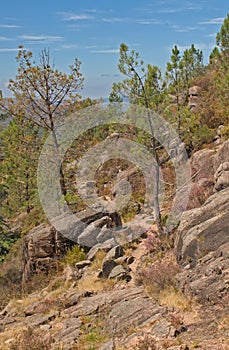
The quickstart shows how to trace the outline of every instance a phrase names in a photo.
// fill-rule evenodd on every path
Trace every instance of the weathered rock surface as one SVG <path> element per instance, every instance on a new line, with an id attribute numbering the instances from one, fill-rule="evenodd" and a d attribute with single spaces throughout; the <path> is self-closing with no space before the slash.
<path id="1" fill-rule="evenodd" d="M 225 188 L 229 187 L 229 161 L 227 162 L 221 163 L 219 167 L 214 175 L 215 181 L 215 190 L 218 191 L 219 191 Z"/>
<path id="2" fill-rule="evenodd" d="M 114 227 L 120 224 L 120 216 L 116 213 L 106 214 L 98 212 L 92 210 L 77 212 L 77 219 L 74 221 L 65 216 L 58 218 L 58 225 L 61 229 L 62 234 L 59 232 L 49 224 L 41 224 L 30 231 L 25 238 L 23 253 L 23 260 L 22 265 L 23 275 L 22 277 L 23 283 L 27 282 L 33 274 L 40 272 L 45 272 L 58 269 L 58 261 L 68 249 L 76 243 L 78 243 L 83 246 L 92 247 L 98 243 L 96 238 L 103 226 Z M 109 240 L 106 245 L 106 241 L 100 244 L 102 247 L 107 245 L 111 248 L 115 245 L 114 241 Z"/>
<path id="3" fill-rule="evenodd" d="M 183 273 L 179 275 L 179 283 L 184 290 L 188 291 L 197 296 L 202 302 L 205 301 L 215 302 L 226 295 L 229 291 L 229 249 L 229 187 L 211 196 L 202 207 L 185 212 L 181 221 L 177 235 L 175 244 L 177 251 L 177 261 L 186 269 Z"/>
<path id="4" fill-rule="evenodd" d="M 229 139 L 219 146 L 216 150 L 206 149 L 201 150 L 194 153 L 190 159 L 192 172 L 193 176 L 193 183 L 191 191 L 190 198 L 188 205 L 188 210 L 196 207 L 200 207 L 206 200 L 210 196 L 214 193 L 214 190 L 220 190 L 229 186 L 229 173 L 228 169 L 229 155 Z"/>
<path id="5" fill-rule="evenodd" d="M 44 272 L 48 270 L 55 269 L 57 268 L 57 264 L 58 258 L 62 256 L 67 249 L 72 246 L 74 242 L 70 241 L 64 236 L 59 233 L 53 228 L 47 224 L 43 224 L 36 227 L 29 232 L 25 238 L 23 256 L 23 274 L 22 278 L 24 282 L 28 281 L 33 274 L 43 271 Z"/>

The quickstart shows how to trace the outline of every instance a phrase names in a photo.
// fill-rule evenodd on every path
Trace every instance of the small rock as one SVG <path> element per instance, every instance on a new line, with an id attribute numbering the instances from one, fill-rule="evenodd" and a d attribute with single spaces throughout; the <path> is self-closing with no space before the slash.
<path id="1" fill-rule="evenodd" d="M 104 344 L 101 348 L 98 349 L 100 350 L 114 350 L 115 349 L 114 345 L 114 341 L 112 340 L 110 340 Z"/>
<path id="2" fill-rule="evenodd" d="M 117 266 L 116 262 L 113 260 L 106 260 L 108 261 L 104 261 L 102 265 L 102 277 L 107 278 L 108 278 L 108 277 L 115 266 Z"/>
<path id="3" fill-rule="evenodd" d="M 111 273 L 110 273 L 108 278 L 111 279 L 123 280 L 130 281 L 131 279 L 131 278 L 126 269 L 124 269 L 124 267 L 120 265 L 118 265 L 112 269 Z"/>
<path id="4" fill-rule="evenodd" d="M 127 259 L 127 263 L 128 265 L 132 264 L 135 260 L 136 259 L 132 256 L 129 256 Z"/>
<path id="5" fill-rule="evenodd" d="M 122 248 L 122 247 L 117 245 L 108 252 L 103 261 L 104 262 L 110 260 L 119 258 L 123 256 L 124 252 Z"/>
<path id="6" fill-rule="evenodd" d="M 77 262 L 75 265 L 76 268 L 80 270 L 81 269 L 82 269 L 91 265 L 91 261 L 89 260 L 82 260 L 84 261 Z"/>
<path id="7" fill-rule="evenodd" d="M 127 262 L 127 257 L 125 256 L 121 256 L 123 257 L 120 257 L 116 259 L 115 260 L 116 263 L 119 264 L 123 264 Z"/>

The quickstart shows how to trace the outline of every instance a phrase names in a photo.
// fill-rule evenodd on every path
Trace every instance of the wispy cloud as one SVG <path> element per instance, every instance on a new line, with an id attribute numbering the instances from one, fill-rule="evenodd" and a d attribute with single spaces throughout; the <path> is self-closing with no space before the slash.
<path id="1" fill-rule="evenodd" d="M 0 36 L 0 41 L 8 41 L 12 40 L 12 39 L 8 37 Z"/>
<path id="2" fill-rule="evenodd" d="M 82 20 L 86 20 L 93 19 L 94 17 L 90 15 L 86 14 L 77 14 L 70 12 L 57 12 L 58 15 L 62 16 L 62 20 L 67 21 L 71 21 L 78 20 L 78 21 Z"/>
<path id="3" fill-rule="evenodd" d="M 21 26 L 12 24 L 0 24 L 0 28 L 12 29 L 11 28 L 13 29 L 14 28 L 21 28 Z"/>
<path id="4" fill-rule="evenodd" d="M 18 48 L 0 48 L 0 52 L 17 52 L 18 50 Z"/>
<path id="5" fill-rule="evenodd" d="M 94 53 L 99 53 L 108 54 L 119 53 L 119 49 L 100 49 L 96 50 L 92 50 L 89 52 Z"/>
<path id="6" fill-rule="evenodd" d="M 181 8 L 161 8 L 163 9 L 159 9 L 158 12 L 161 13 L 167 14 L 172 13 L 176 13 L 184 10 Z"/>
<path id="7" fill-rule="evenodd" d="M 196 43 L 194 44 L 197 49 L 202 50 L 208 50 L 213 48 L 214 47 L 214 43 Z M 190 49 L 190 45 L 177 45 L 179 50 L 182 51 L 186 51 L 184 50 Z M 171 47 L 170 50 L 171 52 Z"/>
<path id="8" fill-rule="evenodd" d="M 161 7 L 158 11 L 159 13 L 166 14 L 170 14 L 187 11 L 195 11 L 203 9 L 203 7 L 201 3 L 199 2 L 198 4 L 190 1 L 183 2 L 183 4 L 178 7 L 177 4 L 173 6 L 168 6 L 169 4 L 169 2 L 164 2 L 163 0 L 160 4 L 160 2 L 157 4 Z M 167 7 L 164 6 L 167 5 Z"/>
<path id="9" fill-rule="evenodd" d="M 214 18 L 204 21 L 199 22 L 199 24 L 217 24 L 215 25 L 219 24 L 222 24 L 224 20 L 224 17 L 217 17 L 219 18 Z"/>
<path id="10" fill-rule="evenodd" d="M 114 18 L 110 17 L 112 18 L 102 18 L 103 23 L 104 22 L 113 23 L 128 22 L 130 21 L 130 18 L 124 17 L 112 17 Z"/>
<path id="11" fill-rule="evenodd" d="M 115 78 L 120 77 L 120 74 L 115 74 L 103 73 L 100 75 L 102 78 L 113 77 Z"/>
<path id="12" fill-rule="evenodd" d="M 150 25 L 163 24 L 163 22 L 159 20 L 155 19 L 141 19 L 137 20 L 138 25 L 139 24 L 146 25 Z"/>
<path id="13" fill-rule="evenodd" d="M 95 8 L 91 9 L 85 9 L 84 12 L 92 13 L 96 13 L 97 11 L 97 9 L 93 9 Z"/>
<path id="14" fill-rule="evenodd" d="M 20 39 L 29 41 L 31 43 L 49 43 L 51 42 L 62 41 L 64 38 L 60 36 L 42 35 L 25 35 L 27 34 L 19 36 Z"/>
<path id="15" fill-rule="evenodd" d="M 206 35 L 206 37 L 215 38 L 216 38 L 217 33 L 213 33 Z"/>
<path id="16" fill-rule="evenodd" d="M 64 44 L 66 45 L 61 45 L 61 48 L 64 49 L 77 49 L 80 47 L 78 45 L 74 44 Z"/>
<path id="17" fill-rule="evenodd" d="M 200 28 L 196 26 L 197 27 L 192 26 L 194 27 L 189 26 L 185 27 L 181 27 L 177 25 L 171 25 L 171 28 L 176 32 L 182 33 L 186 33 L 192 31 L 199 30 Z"/>

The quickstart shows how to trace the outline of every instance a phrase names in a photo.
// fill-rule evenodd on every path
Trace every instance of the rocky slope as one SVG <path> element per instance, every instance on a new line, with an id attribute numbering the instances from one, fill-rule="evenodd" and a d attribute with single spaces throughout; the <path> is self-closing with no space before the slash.
<path id="1" fill-rule="evenodd" d="M 167 244 L 166 238 L 160 242 L 158 251 L 151 253 L 146 249 L 149 242 L 148 236 L 157 237 L 157 233 L 147 217 L 141 217 L 141 222 L 135 223 L 131 232 L 121 228 L 120 233 L 121 238 L 130 236 L 129 242 L 136 238 L 136 242 L 122 244 L 108 235 L 105 241 L 99 241 L 98 234 L 94 235 L 96 243 L 87 255 L 87 259 L 72 266 L 68 265 L 63 272 L 56 273 L 56 277 L 52 279 L 47 287 L 20 300 L 13 300 L 0 312 L 0 350 L 55 349 L 79 349 L 122 350 L 129 349 L 144 350 L 150 349 L 189 350 L 193 349 L 214 350 L 229 350 L 229 227 L 229 209 L 228 152 L 229 142 L 227 141 L 216 150 L 203 150 L 193 156 L 192 161 L 193 171 L 197 172 L 194 186 L 198 186 L 207 180 L 211 185 L 204 194 L 207 199 L 203 204 L 193 205 L 194 208 L 185 212 L 177 230 L 169 239 L 174 241 L 174 248 Z M 29 233 L 25 242 L 23 266 L 24 280 L 28 280 L 41 265 L 47 269 L 49 265 L 54 266 L 67 242 L 61 242 L 62 238 L 47 225 L 41 225 Z M 179 265 L 176 276 L 168 278 L 169 271 L 161 269 L 148 276 L 147 286 L 142 277 L 149 266 L 162 266 L 166 261 L 168 270 L 176 260 Z M 156 279 L 161 290 L 152 292 Z M 168 284 L 162 285 L 166 275 Z"/>

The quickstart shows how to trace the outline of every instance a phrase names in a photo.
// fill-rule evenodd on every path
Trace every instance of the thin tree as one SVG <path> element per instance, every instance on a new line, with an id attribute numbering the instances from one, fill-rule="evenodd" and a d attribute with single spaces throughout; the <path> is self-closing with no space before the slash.
<path id="1" fill-rule="evenodd" d="M 18 73 L 15 78 L 10 80 L 8 88 L 12 91 L 15 98 L 6 107 L 14 117 L 19 118 L 23 108 L 26 119 L 51 133 L 53 138 L 57 160 L 60 161 L 59 146 L 57 138 L 57 121 L 67 113 L 71 111 L 74 105 L 80 99 L 79 91 L 83 86 L 83 78 L 80 69 L 80 63 L 77 58 L 72 66 L 71 64 L 69 74 L 63 73 L 57 69 L 53 63 L 51 63 L 49 50 L 45 49 L 41 51 L 38 63 L 34 62 L 32 52 L 26 50 L 20 45 L 16 59 L 18 63 Z M 64 195 L 66 194 L 66 187 L 63 169 L 61 162 L 59 170 L 61 190 Z"/>
<path id="2" fill-rule="evenodd" d="M 153 156 L 155 160 L 155 176 L 153 202 L 155 214 L 155 218 L 159 233 L 163 234 L 163 228 L 159 200 L 159 180 L 160 176 L 159 171 L 160 163 L 157 148 L 157 141 L 154 136 L 154 132 L 153 127 L 150 108 L 152 108 L 154 104 L 157 106 L 160 93 L 160 82 L 161 74 L 159 69 L 155 66 L 148 65 L 145 69 L 143 60 L 139 62 L 139 53 L 134 51 L 135 50 L 130 51 L 127 45 L 123 43 L 120 46 L 120 55 L 118 67 L 121 73 L 127 77 L 123 82 L 113 84 L 112 99 L 118 101 L 120 95 L 129 98 L 131 102 L 144 106 L 147 110 L 147 115 L 151 133 L 151 145 Z"/>

